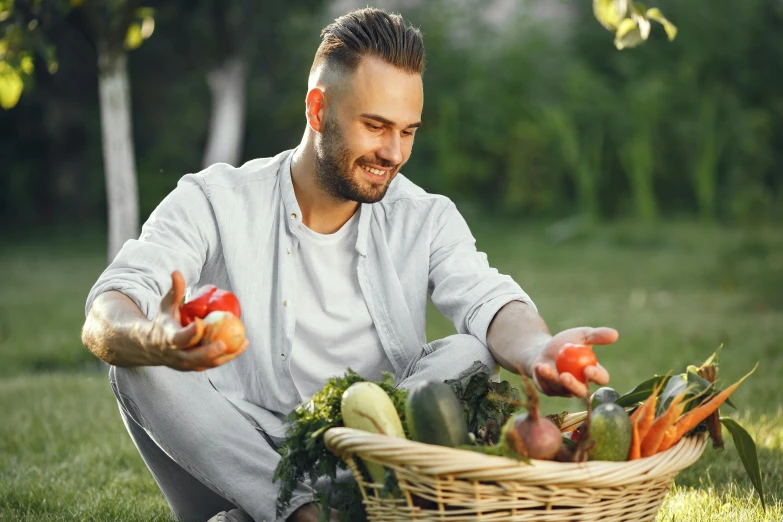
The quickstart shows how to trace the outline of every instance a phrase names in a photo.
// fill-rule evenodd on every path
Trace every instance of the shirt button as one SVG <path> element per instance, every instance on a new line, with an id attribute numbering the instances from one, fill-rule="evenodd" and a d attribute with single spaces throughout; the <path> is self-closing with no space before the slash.
<path id="1" fill-rule="evenodd" d="M 296 213 L 292 213 L 291 216 L 292 219 L 296 219 L 297 218 L 297 214 Z"/>
<path id="2" fill-rule="evenodd" d="M 284 360 L 286 359 L 286 355 L 285 354 L 281 354 L 281 358 Z"/>
<path id="3" fill-rule="evenodd" d="M 291 252 L 290 249 L 291 248 L 287 249 L 287 254 L 289 254 L 290 256 Z"/>
<path id="4" fill-rule="evenodd" d="M 290 305 L 290 301 L 286 300 L 283 303 L 284 306 L 287 307 Z"/>

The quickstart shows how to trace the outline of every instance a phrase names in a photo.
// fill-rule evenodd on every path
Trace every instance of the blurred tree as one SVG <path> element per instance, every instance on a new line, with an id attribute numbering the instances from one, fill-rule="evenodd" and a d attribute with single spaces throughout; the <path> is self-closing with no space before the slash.
<path id="1" fill-rule="evenodd" d="M 73 20 L 76 25 L 90 32 L 97 51 L 98 61 L 98 75 L 102 136 L 109 219 L 109 237 L 108 258 L 112 260 L 127 239 L 138 236 L 138 194 L 131 126 L 131 113 L 126 51 L 138 48 L 154 31 L 153 10 L 139 6 L 140 2 L 132 0 L 115 0 L 100 2 L 86 2 L 82 0 L 34 0 L 30 1 L 6 0 L 0 5 L 0 20 L 3 24 L 4 36 L 0 43 L 0 104 L 7 109 L 17 104 L 26 78 L 32 78 L 34 67 L 33 55 L 37 54 L 45 58 L 50 72 L 55 72 L 57 68 L 54 47 L 49 43 L 44 29 L 63 21 L 73 8 L 84 16 Z"/>
<path id="2" fill-rule="evenodd" d="M 71 0 L 73 7 L 80 7 L 90 27 L 98 52 L 98 76 L 103 150 L 106 181 L 109 229 L 108 258 L 112 261 L 126 240 L 138 237 L 139 217 L 138 189 L 132 133 L 131 103 L 127 64 L 127 51 L 138 48 L 146 38 L 150 37 L 154 29 L 153 9 L 141 6 L 138 0 L 108 0 L 100 2 L 87 2 L 83 0 Z"/>
<path id="3" fill-rule="evenodd" d="M 319 12 L 327 0 L 294 0 L 286 2 L 259 2 L 255 0 L 175 0 L 161 5 L 156 17 L 159 21 L 166 24 L 166 36 L 179 55 L 204 74 L 211 95 L 209 125 L 202 163 L 203 168 L 219 162 L 237 166 L 241 162 L 245 131 L 248 72 L 252 67 L 272 74 L 281 54 L 275 40 L 278 33 L 288 26 L 289 21 L 303 14 Z"/>

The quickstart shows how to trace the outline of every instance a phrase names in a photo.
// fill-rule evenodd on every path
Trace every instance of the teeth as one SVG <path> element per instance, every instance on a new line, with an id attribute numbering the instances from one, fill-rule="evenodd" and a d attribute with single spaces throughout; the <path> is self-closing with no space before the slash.
<path id="1" fill-rule="evenodd" d="M 373 174 L 378 175 L 383 175 L 384 173 L 384 171 L 377 169 L 370 168 L 365 166 L 361 166 L 361 168 Z"/>

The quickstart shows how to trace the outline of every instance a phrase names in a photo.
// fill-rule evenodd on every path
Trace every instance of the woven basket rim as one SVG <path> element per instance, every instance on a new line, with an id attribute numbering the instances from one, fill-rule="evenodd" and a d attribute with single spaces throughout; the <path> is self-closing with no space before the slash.
<path id="1" fill-rule="evenodd" d="M 704 432 L 684 438 L 670 449 L 649 457 L 624 462 L 590 461 L 582 463 L 564 463 L 551 461 L 531 460 L 529 464 L 505 457 L 488 455 L 472 451 L 439 446 L 342 427 L 328 429 L 324 436 L 326 447 L 336 455 L 344 459 L 353 455 L 372 462 L 411 469 L 421 474 L 477 481 L 491 481 L 495 482 L 512 481 L 523 484 L 583 487 L 616 487 L 672 475 L 697 461 L 706 447 L 707 437 Z"/>

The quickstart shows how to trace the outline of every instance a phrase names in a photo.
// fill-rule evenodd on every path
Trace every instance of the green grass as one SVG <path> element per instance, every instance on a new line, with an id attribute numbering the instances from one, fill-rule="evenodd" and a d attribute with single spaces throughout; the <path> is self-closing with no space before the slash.
<path id="1" fill-rule="evenodd" d="M 760 368 L 732 397 L 739 411 L 725 410 L 747 428 L 758 443 L 768 509 L 763 513 L 730 441 L 723 453 L 708 449 L 698 463 L 681 472 L 659 515 L 659 522 L 783 520 L 783 411 L 781 407 L 783 357 L 778 347 L 783 334 L 783 234 L 771 229 L 722 229 L 675 223 L 650 229 L 621 223 L 595 230 L 574 222 L 551 227 L 519 226 L 512 223 L 471 223 L 479 246 L 499 270 L 511 274 L 530 293 L 553 331 L 580 325 L 608 325 L 620 330 L 619 343 L 598 349 L 599 358 L 612 374 L 612 385 L 622 392 L 654 373 L 682 370 L 685 365 L 703 360 L 721 344 L 721 377 L 728 382 L 738 379 L 759 360 Z M 0 243 L 0 269 L 4 282 L 0 293 L 0 457 L 0 520 L 56 521 L 77 520 L 170 520 L 166 504 L 124 430 L 103 369 L 78 340 L 86 294 L 106 263 L 103 242 L 87 236 Z M 453 327 L 435 312 L 429 315 L 429 339 L 451 334 Z M 542 405 L 547 412 L 581 409 L 574 400 L 546 398 Z"/>

